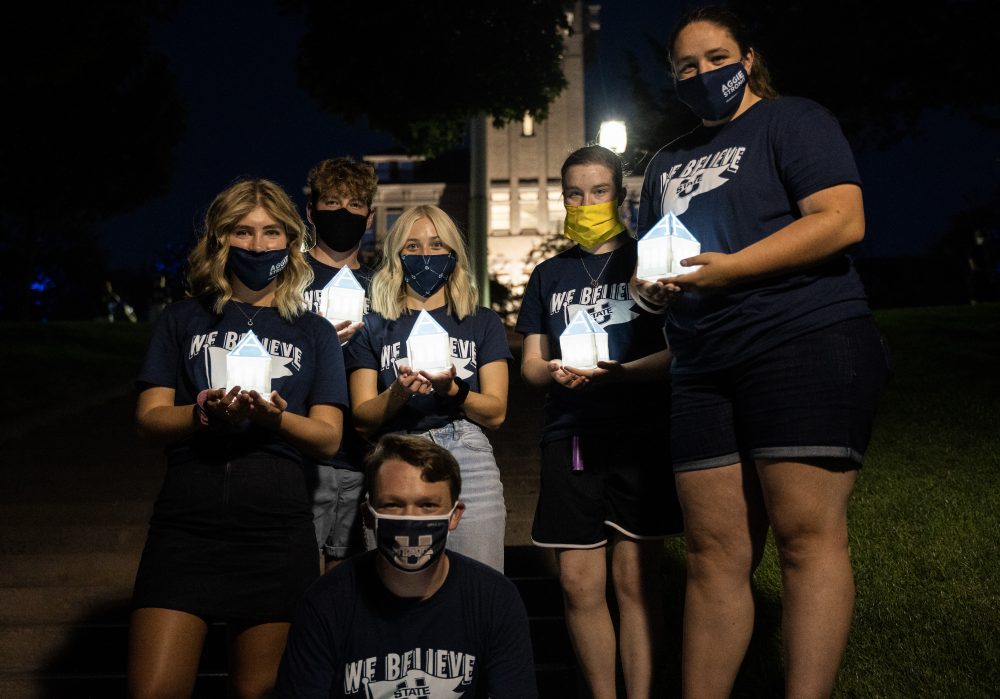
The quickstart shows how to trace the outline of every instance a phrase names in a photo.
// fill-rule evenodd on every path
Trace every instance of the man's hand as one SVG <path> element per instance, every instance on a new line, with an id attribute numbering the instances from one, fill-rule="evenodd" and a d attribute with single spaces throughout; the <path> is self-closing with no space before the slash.
<path id="1" fill-rule="evenodd" d="M 568 367 L 564 367 L 562 361 L 557 359 L 549 360 L 548 366 L 549 372 L 553 380 L 566 387 L 571 389 L 578 388 L 587 384 L 589 379 L 577 372 L 582 371 Z"/>

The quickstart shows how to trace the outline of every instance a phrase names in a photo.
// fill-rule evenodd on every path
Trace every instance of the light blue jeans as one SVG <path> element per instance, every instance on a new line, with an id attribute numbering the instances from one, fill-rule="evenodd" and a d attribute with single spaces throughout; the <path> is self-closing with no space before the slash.
<path id="1" fill-rule="evenodd" d="M 450 533 L 446 548 L 460 553 L 490 566 L 502 573 L 504 569 L 504 539 L 506 516 L 502 485 L 491 445 L 479 426 L 467 420 L 458 420 L 443 427 L 413 434 L 424 437 L 448 450 L 458 460 L 462 481 L 460 501 L 467 505 L 458 527 Z M 374 533 L 365 528 L 366 543 L 370 551 L 375 548 Z"/>

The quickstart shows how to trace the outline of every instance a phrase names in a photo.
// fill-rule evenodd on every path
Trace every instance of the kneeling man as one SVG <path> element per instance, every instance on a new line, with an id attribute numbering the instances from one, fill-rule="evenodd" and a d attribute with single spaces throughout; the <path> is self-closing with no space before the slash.
<path id="1" fill-rule="evenodd" d="M 465 505 L 458 500 L 461 482 L 458 463 L 447 450 L 419 436 L 385 435 L 367 461 L 368 501 L 362 508 L 366 526 L 374 530 L 378 549 L 346 560 L 315 583 L 306 594 L 290 629 L 274 695 L 282 699 L 322 697 L 465 699 L 490 696 L 494 699 L 534 699 L 537 695 L 527 616 L 515 586 L 499 572 L 457 553 L 444 551 L 448 532 L 458 527 Z"/>

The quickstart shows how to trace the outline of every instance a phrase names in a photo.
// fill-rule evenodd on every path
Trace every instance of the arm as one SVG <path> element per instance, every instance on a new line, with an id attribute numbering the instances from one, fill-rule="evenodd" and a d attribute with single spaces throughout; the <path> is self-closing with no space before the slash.
<path id="1" fill-rule="evenodd" d="M 353 407 L 352 413 L 357 430 L 366 437 L 374 435 L 380 428 L 394 417 L 413 395 L 430 393 L 431 382 L 405 365 L 400 367 L 395 382 L 379 395 L 377 388 L 378 373 L 374 369 L 360 368 L 353 370 L 349 377 L 351 400 Z"/>
<path id="2" fill-rule="evenodd" d="M 586 383 L 586 378 L 570 373 L 564 369 L 561 360 L 551 358 L 548 335 L 531 334 L 524 337 L 522 365 L 522 377 L 532 386 L 543 387 L 554 381 L 569 388 L 574 388 Z"/>
<path id="3" fill-rule="evenodd" d="M 470 420 L 490 429 L 497 429 L 503 424 L 506 414 L 508 388 L 509 382 L 507 360 L 493 361 L 478 369 L 480 392 L 469 392 L 463 404 L 462 408 Z M 436 374 L 421 373 L 431 384 L 435 391 L 444 396 L 456 396 L 460 390 L 454 379 L 456 372 L 453 364 L 449 371 Z"/>
<path id="4" fill-rule="evenodd" d="M 137 431 L 140 439 L 147 444 L 154 446 L 167 446 L 208 428 L 203 422 L 197 404 L 175 406 L 175 389 L 146 383 L 139 396 L 136 409 Z M 239 387 L 234 387 L 228 394 L 222 389 L 212 389 L 207 392 L 204 408 L 204 412 L 220 423 L 234 425 L 249 417 L 251 405 L 249 395 L 240 393 Z"/>
<path id="5" fill-rule="evenodd" d="M 670 378 L 670 367 L 673 357 L 668 348 L 635 360 L 621 364 L 613 361 L 607 362 L 599 362 L 597 369 L 582 370 L 567 366 L 566 371 L 585 378 L 593 385 L 601 385 L 612 383 L 664 380 Z"/>
<path id="6" fill-rule="evenodd" d="M 302 453 L 321 460 L 332 458 L 338 449 L 342 438 L 343 415 L 340 408 L 329 404 L 310 405 L 308 417 L 286 412 L 287 404 L 275 390 L 271 393 L 270 400 L 266 400 L 254 390 L 248 394 L 252 402 L 249 419 L 256 424 L 275 432 Z"/>
<path id="7" fill-rule="evenodd" d="M 731 286 L 807 269 L 841 255 L 847 247 L 863 239 L 865 226 L 861 187 L 853 184 L 842 184 L 819 191 L 800 200 L 798 204 L 802 217 L 782 229 L 736 253 L 704 253 L 681 262 L 683 266 L 703 265 L 700 269 L 688 274 L 658 281 L 689 292 L 704 292 L 721 290 Z"/>

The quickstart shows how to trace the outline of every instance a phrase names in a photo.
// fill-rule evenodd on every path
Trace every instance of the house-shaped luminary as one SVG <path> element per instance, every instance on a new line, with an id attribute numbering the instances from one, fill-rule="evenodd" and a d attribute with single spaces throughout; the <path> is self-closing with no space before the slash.
<path id="1" fill-rule="evenodd" d="M 226 358 L 226 386 L 228 391 L 237 386 L 243 391 L 256 390 L 264 399 L 269 399 L 271 392 L 271 356 L 252 331 L 249 331 L 238 343 Z"/>
<path id="2" fill-rule="evenodd" d="M 433 373 L 438 373 L 446 370 L 451 366 L 450 353 L 450 339 L 446 330 L 425 310 L 421 310 L 406 342 L 409 366 L 415 371 L 424 370 Z"/>
<path id="3" fill-rule="evenodd" d="M 581 308 L 566 327 L 560 337 L 560 345 L 563 365 L 581 369 L 591 369 L 596 368 L 598 361 L 610 361 L 607 332 L 599 325 L 586 309 Z"/>
<path id="4" fill-rule="evenodd" d="M 637 278 L 649 281 L 655 281 L 660 278 L 676 276 L 695 271 L 699 266 L 681 267 L 680 262 L 701 253 L 701 245 L 673 212 L 668 212 L 638 243 L 638 264 L 636 274 Z"/>
<path id="5" fill-rule="evenodd" d="M 322 299 L 320 309 L 325 317 L 332 323 L 337 323 L 348 320 L 354 323 L 361 322 L 364 312 L 365 290 L 345 264 L 340 270 L 327 284 L 322 291 Z"/>

